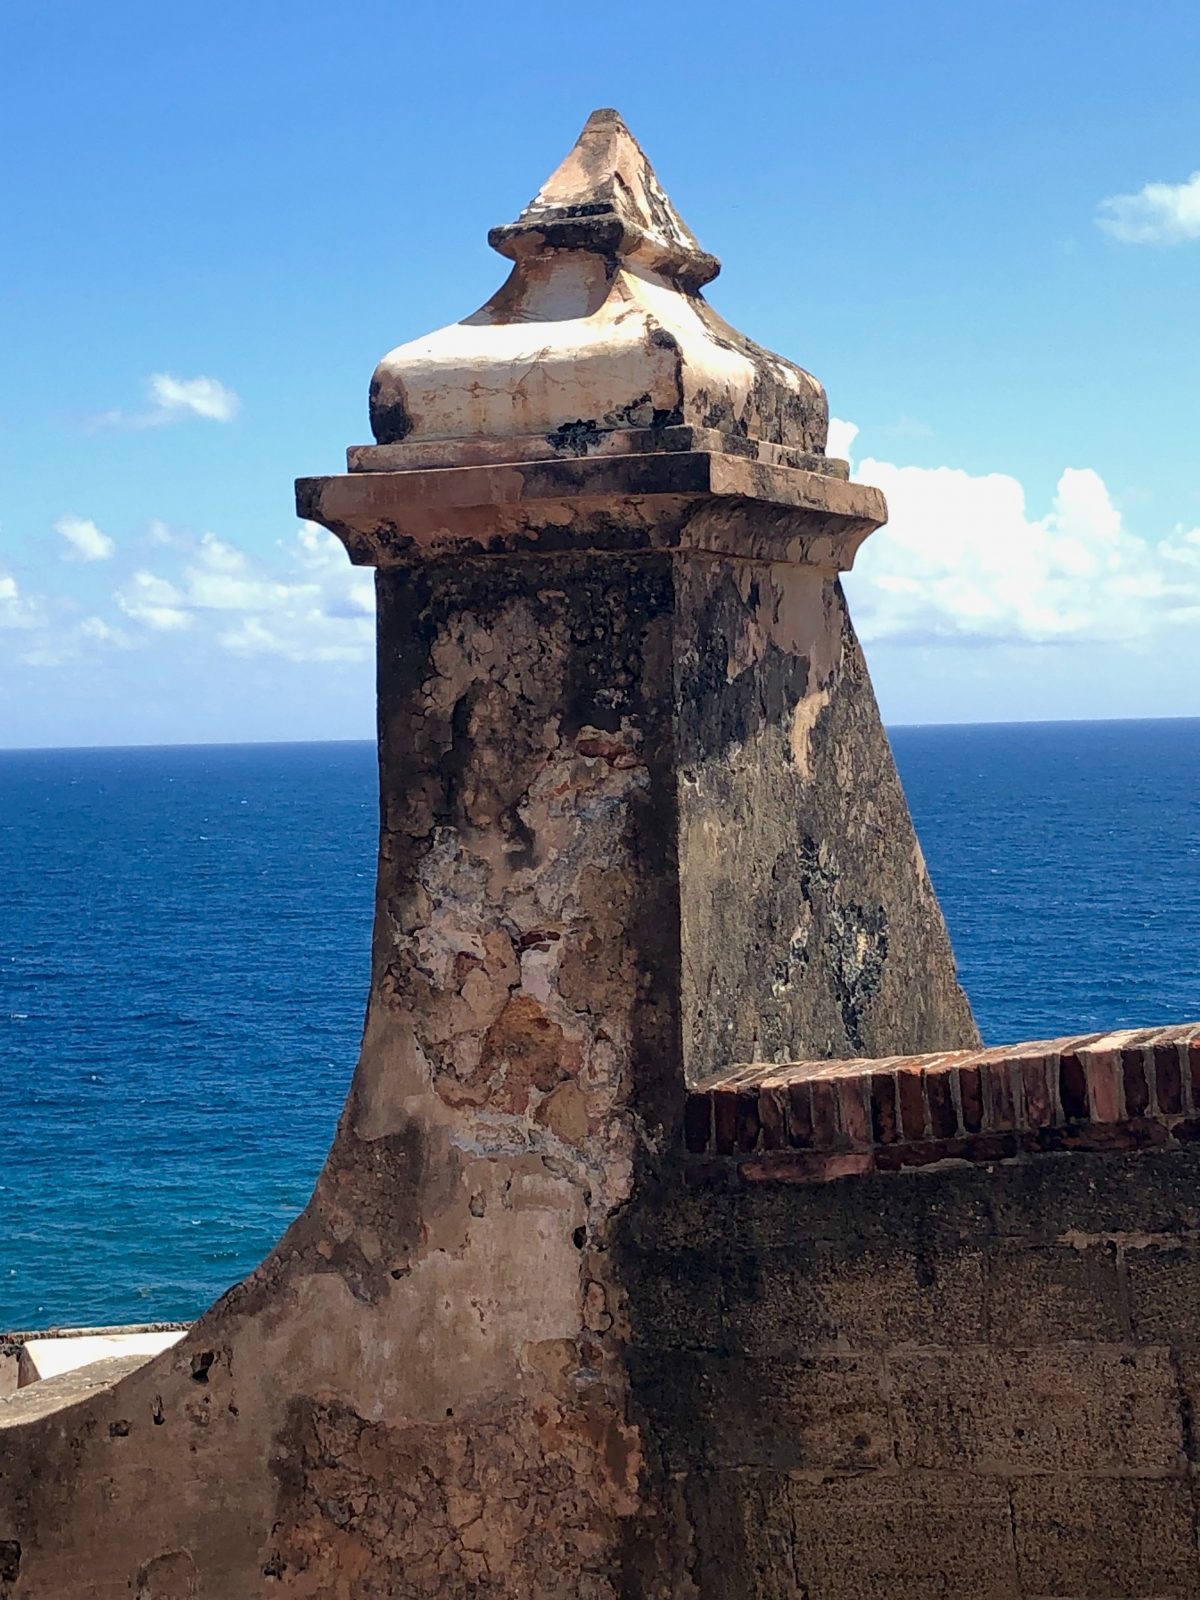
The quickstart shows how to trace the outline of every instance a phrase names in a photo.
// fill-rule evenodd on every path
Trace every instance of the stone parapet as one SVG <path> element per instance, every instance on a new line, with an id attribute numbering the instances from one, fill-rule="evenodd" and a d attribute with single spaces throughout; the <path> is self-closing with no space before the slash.
<path id="1" fill-rule="evenodd" d="M 1084 1035 L 991 1048 L 894 1057 L 738 1066 L 694 1088 L 686 1106 L 685 1142 L 694 1177 L 734 1177 L 746 1181 L 820 1182 L 872 1171 L 893 1171 L 947 1161 L 990 1163 L 1043 1152 L 1120 1150 L 1188 1144 L 1200 1139 L 1200 1024 Z"/>

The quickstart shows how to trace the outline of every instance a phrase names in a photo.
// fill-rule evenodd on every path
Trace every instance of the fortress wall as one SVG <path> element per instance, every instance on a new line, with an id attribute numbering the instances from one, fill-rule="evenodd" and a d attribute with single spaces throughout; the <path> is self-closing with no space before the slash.
<path id="1" fill-rule="evenodd" d="M 1198 1593 L 1195 1406 L 1200 1390 L 1200 1152 L 1180 1148 L 1129 1153 L 1044 1154 L 986 1166 L 948 1166 L 820 1183 L 681 1184 L 630 1224 L 628 1272 L 637 1308 L 634 1396 L 651 1421 L 687 1515 L 680 1553 L 702 1600 L 1033 1600 L 1037 1597 L 1183 1597 Z"/>

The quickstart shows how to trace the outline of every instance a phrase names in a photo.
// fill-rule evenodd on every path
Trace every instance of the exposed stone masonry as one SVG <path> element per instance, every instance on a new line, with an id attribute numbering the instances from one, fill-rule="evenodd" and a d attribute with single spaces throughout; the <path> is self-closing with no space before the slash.
<path id="1" fill-rule="evenodd" d="M 636 1391 L 651 1418 L 696 1537 L 680 1556 L 686 1572 L 676 1593 L 710 1600 L 1191 1600 L 1200 1592 L 1200 1453 L 1195 1420 L 1200 1394 L 1200 1147 L 1040 1154 L 994 1165 L 943 1164 L 822 1183 L 679 1184 L 630 1223 L 640 1281 L 633 1361 Z"/>

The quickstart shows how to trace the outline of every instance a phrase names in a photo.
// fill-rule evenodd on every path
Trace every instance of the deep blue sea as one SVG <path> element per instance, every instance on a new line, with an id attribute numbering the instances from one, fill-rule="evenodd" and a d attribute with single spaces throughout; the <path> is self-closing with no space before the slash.
<path id="1" fill-rule="evenodd" d="M 258 1261 L 305 1201 L 324 1156 L 356 1058 L 367 984 L 376 830 L 374 747 L 352 743 L 0 753 L 0 1328 L 190 1318 Z M 1200 720 L 893 729 L 893 745 L 975 1012 L 988 1042 L 1200 1018 Z"/>

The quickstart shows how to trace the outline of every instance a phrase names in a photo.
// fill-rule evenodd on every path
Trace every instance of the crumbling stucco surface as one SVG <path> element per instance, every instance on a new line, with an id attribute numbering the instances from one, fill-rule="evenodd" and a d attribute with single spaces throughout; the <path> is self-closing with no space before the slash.
<path id="1" fill-rule="evenodd" d="M 689 1077 L 694 1080 L 734 1062 L 795 1060 L 800 1047 L 821 1058 L 965 1047 L 978 1037 L 957 979 L 948 937 L 917 841 L 837 575 L 805 565 L 711 560 L 680 564 L 680 624 L 677 630 L 680 712 L 678 749 L 684 1012 Z"/>
<path id="2" fill-rule="evenodd" d="M 461 325 L 439 355 L 394 353 L 373 392 L 378 445 L 352 452 L 350 474 L 300 483 L 299 507 L 332 528 L 377 576 L 381 833 L 371 986 L 360 1061 L 329 1158 L 309 1205 L 266 1261 L 161 1357 L 100 1391 L 0 1405 L 0 1600 L 241 1600 L 525 1596 L 532 1600 L 682 1600 L 701 1591 L 709 1530 L 693 1514 L 671 1443 L 673 1424 L 647 1393 L 636 1340 L 661 1292 L 634 1227 L 642 1213 L 670 1214 L 686 1084 L 752 1049 L 787 1056 L 972 1044 L 976 1038 L 837 581 L 885 510 L 882 498 L 824 459 L 824 391 L 806 374 L 727 333 L 697 295 L 711 263 L 661 204 L 643 155 L 606 115 L 567 174 L 500 241 L 526 291 L 551 296 L 521 383 L 510 369 L 529 303 Z M 626 280 L 638 304 L 625 323 L 587 286 Z M 666 361 L 662 406 L 656 400 L 645 363 Z M 594 211 L 578 210 L 582 180 L 598 186 Z"/>
<path id="3" fill-rule="evenodd" d="M 621 1526 L 639 1504 L 643 1463 L 638 1430 L 629 1424 L 620 1351 L 624 1304 L 609 1267 L 610 1220 L 630 1197 L 639 1143 L 678 1117 L 676 873 L 670 851 L 670 558 L 634 568 L 600 559 L 535 570 L 523 562 L 434 568 L 380 578 L 380 697 L 383 809 L 373 986 L 360 1066 L 333 1150 L 309 1208 L 257 1274 L 218 1305 L 177 1349 L 98 1400 L 8 1432 L 0 1449 L 5 1492 L 3 1519 L 23 1548 L 19 1594 L 121 1594 L 144 1567 L 148 1595 L 177 1580 L 183 1551 L 202 1594 L 399 1595 L 454 1594 L 611 1595 Z M 106 1516 L 153 1487 L 154 1511 L 139 1522 L 141 1539 L 96 1541 Z"/>

